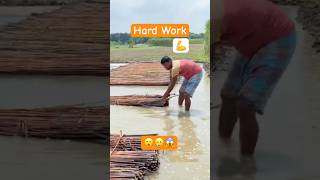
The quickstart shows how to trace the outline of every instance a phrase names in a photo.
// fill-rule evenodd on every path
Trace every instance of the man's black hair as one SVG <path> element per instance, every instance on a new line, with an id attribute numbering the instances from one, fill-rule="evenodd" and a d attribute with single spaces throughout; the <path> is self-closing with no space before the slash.
<path id="1" fill-rule="evenodd" d="M 168 63 L 166 62 L 170 62 L 173 60 L 169 57 L 167 56 L 163 56 L 165 57 L 162 57 L 161 62 L 161 64 Z"/>

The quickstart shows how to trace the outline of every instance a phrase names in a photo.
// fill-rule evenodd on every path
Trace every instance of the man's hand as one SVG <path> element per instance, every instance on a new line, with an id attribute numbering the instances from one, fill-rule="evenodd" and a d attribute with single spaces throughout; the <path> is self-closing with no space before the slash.
<path id="1" fill-rule="evenodd" d="M 167 101 L 168 97 L 169 97 L 171 92 L 175 85 L 177 81 L 178 76 L 176 76 L 172 78 L 168 87 L 168 88 L 162 97 L 162 100 L 161 100 L 164 105 Z"/>
<path id="2" fill-rule="evenodd" d="M 163 95 L 161 100 L 162 104 L 165 104 L 166 103 L 169 96 L 170 95 L 165 94 Z"/>

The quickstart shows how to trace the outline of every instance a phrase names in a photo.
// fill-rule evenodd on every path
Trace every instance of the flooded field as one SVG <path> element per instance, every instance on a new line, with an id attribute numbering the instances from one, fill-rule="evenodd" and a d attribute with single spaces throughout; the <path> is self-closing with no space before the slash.
<path id="1" fill-rule="evenodd" d="M 0 108 L 28 108 L 45 107 L 65 105 L 74 105 L 78 104 L 97 105 L 106 104 L 105 100 L 107 95 L 107 90 L 108 90 L 105 77 L 74 76 L 38 76 L 6 75 L 0 75 L 0 86 L 1 90 L 0 99 Z"/>
<path id="2" fill-rule="evenodd" d="M 227 145 L 220 142 L 217 132 L 217 126 L 219 109 L 212 110 L 213 129 L 211 129 L 213 146 L 215 149 L 212 154 L 214 162 L 211 163 L 215 180 L 265 180 L 276 179 L 299 180 L 313 180 L 320 179 L 320 175 L 318 165 L 320 161 L 320 144 L 318 143 L 320 138 L 320 125 L 319 121 L 320 113 L 320 68 L 319 57 L 312 48 L 313 39 L 297 23 L 298 41 L 296 51 L 292 60 L 286 72 L 277 86 L 269 102 L 264 116 L 258 116 L 258 120 L 260 125 L 260 138 L 257 147 L 255 159 L 250 161 L 242 161 L 239 156 L 238 127 L 234 133 L 233 142 Z M 219 92 L 226 77 L 226 72 L 217 72 L 214 82 L 213 96 L 215 100 L 214 104 L 220 104 Z M 292 19 L 295 19 L 297 12 L 297 8 L 293 7 L 283 7 Z"/>
<path id="3" fill-rule="evenodd" d="M 0 159 L 1 177 L 14 180 L 22 179 L 35 180 L 47 179 L 45 180 L 70 179 L 84 180 L 93 179 L 103 179 L 107 180 L 105 154 L 106 152 L 104 144 L 100 144 L 80 142 L 76 142 L 64 140 L 41 139 L 12 137 L 0 136 Z"/>
<path id="4" fill-rule="evenodd" d="M 126 134 L 138 134 L 157 133 L 160 135 L 174 135 L 178 136 L 178 150 L 161 152 L 160 162 L 161 160 L 160 168 L 157 174 L 148 177 L 155 180 L 178 179 L 191 179 L 208 180 L 210 172 L 210 112 L 210 79 L 204 76 L 192 100 L 192 104 L 190 114 L 186 114 L 183 107 L 179 107 L 177 103 L 177 97 L 170 99 L 170 107 L 160 108 L 126 107 L 127 106 L 111 106 L 110 111 L 110 125 L 111 133 L 117 133 L 121 130 Z M 159 87 L 127 86 L 112 86 L 110 89 L 110 95 L 129 95 L 134 94 L 139 95 L 154 94 L 158 94 L 162 95 L 166 89 L 166 86 Z M 177 94 L 181 84 L 178 84 L 173 92 Z M 110 65 L 114 68 L 118 65 Z"/>

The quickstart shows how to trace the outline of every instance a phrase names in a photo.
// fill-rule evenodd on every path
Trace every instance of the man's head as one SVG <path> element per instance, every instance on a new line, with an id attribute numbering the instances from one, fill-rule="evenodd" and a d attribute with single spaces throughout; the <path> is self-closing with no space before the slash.
<path id="1" fill-rule="evenodd" d="M 170 70 L 172 67 L 172 59 L 170 57 L 166 56 L 164 56 L 163 58 L 162 56 L 161 63 L 165 68 L 165 69 Z"/>

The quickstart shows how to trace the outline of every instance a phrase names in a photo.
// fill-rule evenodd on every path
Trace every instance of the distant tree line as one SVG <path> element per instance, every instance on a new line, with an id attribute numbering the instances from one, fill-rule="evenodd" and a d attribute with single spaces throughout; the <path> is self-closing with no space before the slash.
<path id="1" fill-rule="evenodd" d="M 190 33 L 190 39 L 203 39 L 204 37 L 204 33 L 200 33 L 198 34 L 194 33 Z"/>
<path id="2" fill-rule="evenodd" d="M 210 55 L 210 20 L 207 20 L 205 27 L 204 40 L 204 48 L 205 54 L 209 59 Z"/>
<path id="3" fill-rule="evenodd" d="M 148 43 L 150 45 L 157 44 L 167 46 L 171 46 L 167 43 L 169 42 L 172 43 L 172 38 L 157 38 L 157 40 L 153 38 L 131 38 L 129 33 L 112 33 L 110 36 L 110 38 L 113 43 L 122 44 L 127 44 L 131 43 L 136 44 L 146 44 Z M 204 37 L 204 33 L 198 33 L 200 34 L 194 33 L 190 33 L 190 39 L 203 39 Z M 196 40 L 193 42 L 202 42 L 200 41 L 196 41 Z M 147 41 L 151 40 L 150 41 L 150 42 Z"/>

